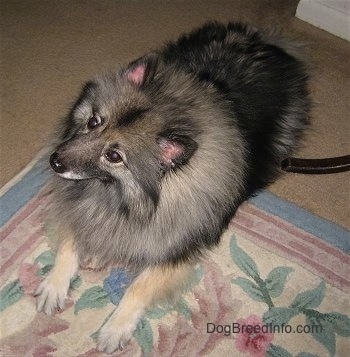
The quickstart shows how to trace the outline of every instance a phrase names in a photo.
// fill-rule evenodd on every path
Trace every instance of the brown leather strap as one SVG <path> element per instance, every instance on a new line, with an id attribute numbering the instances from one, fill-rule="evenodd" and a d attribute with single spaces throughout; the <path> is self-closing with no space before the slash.
<path id="1" fill-rule="evenodd" d="M 288 158 L 282 161 L 281 166 L 282 170 L 287 172 L 307 174 L 326 174 L 337 173 L 341 172 L 350 171 L 350 154 L 345 156 L 335 157 L 332 158 L 316 159 Z"/>

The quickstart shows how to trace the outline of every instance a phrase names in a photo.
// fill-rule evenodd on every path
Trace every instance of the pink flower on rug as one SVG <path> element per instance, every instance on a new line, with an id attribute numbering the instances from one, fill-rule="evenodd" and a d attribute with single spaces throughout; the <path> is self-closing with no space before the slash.
<path id="1" fill-rule="evenodd" d="M 213 355 L 217 352 L 216 348 L 225 340 L 230 342 L 232 337 L 226 336 L 222 333 L 206 333 L 207 323 L 210 321 L 219 324 L 223 321 L 236 321 L 236 311 L 241 310 L 242 302 L 232 298 L 230 280 L 224 276 L 219 266 L 214 261 L 208 261 L 202 265 L 205 271 L 201 283 L 193 288 L 193 293 L 199 306 L 192 309 L 190 318 L 178 313 L 172 313 L 173 317 L 177 316 L 174 324 L 166 324 L 160 319 L 158 326 L 158 342 L 155 343 L 149 357 L 170 356 L 202 356 Z"/>
<path id="2" fill-rule="evenodd" d="M 41 281 L 41 279 L 39 275 L 38 277 L 39 264 L 34 264 L 24 263 L 20 266 L 19 275 L 19 279 L 20 283 L 23 288 L 24 292 L 27 294 L 33 294 L 39 285 Z"/>
<path id="3" fill-rule="evenodd" d="M 236 347 L 239 351 L 248 353 L 254 357 L 264 357 L 274 337 L 273 333 L 267 332 L 263 332 L 262 329 L 263 323 L 260 317 L 255 315 L 251 315 L 245 319 L 241 319 L 237 320 L 238 325 L 239 323 L 240 330 L 237 334 L 235 342 Z"/>

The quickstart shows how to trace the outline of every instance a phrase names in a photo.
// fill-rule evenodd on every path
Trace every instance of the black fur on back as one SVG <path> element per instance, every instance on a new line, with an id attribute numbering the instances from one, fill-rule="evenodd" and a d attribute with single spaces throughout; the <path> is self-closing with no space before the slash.
<path id="1" fill-rule="evenodd" d="M 173 64 L 180 70 L 184 70 L 195 75 L 202 82 L 214 85 L 228 103 L 233 115 L 236 119 L 248 144 L 248 154 L 247 158 L 249 170 L 247 174 L 245 183 L 246 191 L 245 198 L 249 197 L 272 182 L 278 173 L 281 161 L 289 155 L 299 140 L 303 130 L 308 123 L 308 114 L 310 107 L 307 85 L 308 77 L 304 63 L 292 54 L 278 46 L 281 41 L 276 42 L 274 37 L 270 37 L 254 28 L 241 23 L 230 23 L 226 26 L 215 22 L 211 22 L 187 35 L 183 35 L 178 41 L 168 44 L 161 54 L 165 64 Z M 291 42 L 287 42 L 289 48 L 299 47 Z"/>

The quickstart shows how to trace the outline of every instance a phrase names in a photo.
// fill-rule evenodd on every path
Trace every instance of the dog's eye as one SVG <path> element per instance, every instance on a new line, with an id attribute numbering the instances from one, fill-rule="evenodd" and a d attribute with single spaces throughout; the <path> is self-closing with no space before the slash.
<path id="1" fill-rule="evenodd" d="M 94 129 L 99 126 L 102 125 L 103 121 L 101 117 L 97 115 L 95 115 L 89 119 L 87 125 L 88 129 Z"/>
<path id="2" fill-rule="evenodd" d="M 120 154 L 114 149 L 109 149 L 105 154 L 106 159 L 112 163 L 118 163 L 122 162 L 122 158 Z"/>

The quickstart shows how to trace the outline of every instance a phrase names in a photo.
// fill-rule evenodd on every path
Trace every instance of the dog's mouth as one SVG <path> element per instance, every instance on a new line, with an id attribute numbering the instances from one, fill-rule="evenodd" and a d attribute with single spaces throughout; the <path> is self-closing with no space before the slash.
<path id="1" fill-rule="evenodd" d="M 69 171 L 62 173 L 58 173 L 59 176 L 66 179 L 73 180 L 80 180 L 87 179 L 90 177 L 86 177 L 82 175 L 75 173 L 71 171 Z"/>

